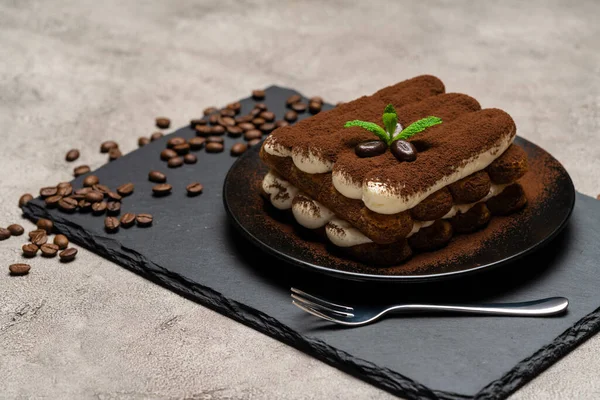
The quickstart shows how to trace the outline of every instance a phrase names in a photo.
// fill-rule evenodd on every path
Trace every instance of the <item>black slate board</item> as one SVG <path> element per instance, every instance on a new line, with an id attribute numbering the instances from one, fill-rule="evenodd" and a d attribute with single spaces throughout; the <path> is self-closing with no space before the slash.
<path id="1" fill-rule="evenodd" d="M 136 185 L 134 194 L 124 199 L 122 212 L 149 212 L 155 216 L 153 227 L 122 229 L 117 234 L 107 234 L 103 228 L 103 218 L 81 213 L 70 214 L 46 209 L 39 198 L 31 202 L 23 209 L 28 218 L 51 217 L 59 231 L 67 234 L 73 241 L 158 283 L 390 392 L 408 398 L 497 398 L 507 396 L 600 329 L 600 294 L 597 289 L 600 282 L 597 260 L 600 255 L 600 202 L 578 193 L 575 209 L 567 228 L 545 249 L 509 266 L 470 278 L 439 283 L 405 284 L 371 284 L 342 281 L 293 268 L 259 251 L 240 236 L 227 220 L 221 194 L 223 179 L 234 160 L 227 152 L 219 154 L 199 154 L 198 164 L 174 170 L 168 169 L 157 154 L 165 147 L 166 137 L 106 165 L 94 172 L 103 183 L 113 187 L 129 181 Z M 289 296 L 290 286 L 342 300 L 358 295 L 373 302 L 394 301 L 516 301 L 553 296 L 566 296 L 571 302 L 566 316 L 546 319 L 461 316 L 420 316 L 393 318 L 360 329 L 342 329 L 320 321 L 292 306 Z M 174 191 L 169 197 L 153 198 L 147 175 L 152 168 L 167 172 Z M 283 101 L 294 91 L 270 86 L 265 103 L 281 118 L 284 112 Z M 201 181 L 206 192 L 199 197 L 187 198 L 184 187 L 192 181 Z M 188 138 L 195 133 L 184 127 L 174 134 Z M 243 114 L 252 107 L 254 100 L 242 100 Z M 75 187 L 80 187 L 83 176 L 74 180 Z M 226 149 L 237 140 L 226 138 Z"/>

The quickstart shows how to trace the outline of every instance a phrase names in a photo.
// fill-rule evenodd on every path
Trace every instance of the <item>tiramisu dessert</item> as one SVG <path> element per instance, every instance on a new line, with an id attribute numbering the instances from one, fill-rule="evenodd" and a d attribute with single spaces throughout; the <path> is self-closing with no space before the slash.
<path id="1" fill-rule="evenodd" d="M 352 257 L 369 264 L 380 265 L 398 265 L 416 252 L 435 250 L 447 245 L 454 235 L 468 233 L 484 228 L 494 215 L 507 215 L 524 207 L 527 201 L 523 189 L 518 181 L 527 171 L 527 158 L 525 152 L 513 142 L 517 128 L 511 116 L 499 109 L 483 109 L 473 97 L 458 93 L 445 93 L 444 85 L 437 77 L 424 75 L 401 82 L 337 107 L 291 126 L 280 127 L 263 144 L 260 157 L 271 168 L 262 183 L 263 195 L 279 210 L 291 210 L 298 224 L 325 236 L 333 245 L 343 249 Z"/>

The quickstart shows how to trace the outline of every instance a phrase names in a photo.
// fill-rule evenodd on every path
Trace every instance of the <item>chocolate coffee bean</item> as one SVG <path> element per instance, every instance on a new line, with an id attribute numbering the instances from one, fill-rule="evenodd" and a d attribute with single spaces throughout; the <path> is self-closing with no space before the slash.
<path id="1" fill-rule="evenodd" d="M 120 219 L 120 223 L 122 227 L 127 228 L 133 225 L 134 222 L 136 217 L 134 213 L 125 213 Z"/>
<path id="2" fill-rule="evenodd" d="M 101 153 L 106 153 L 110 151 L 111 149 L 118 148 L 118 144 L 114 141 L 108 140 L 110 141 L 106 141 L 101 144 L 100 149 Z"/>
<path id="3" fill-rule="evenodd" d="M 0 241 L 6 240 L 7 239 L 11 237 L 11 233 L 8 229 L 4 228 L 0 228 Z"/>
<path id="4" fill-rule="evenodd" d="M 83 186 L 86 187 L 91 187 L 99 183 L 99 179 L 97 176 L 93 175 L 88 175 L 90 176 L 86 176 L 83 181 Z"/>
<path id="5" fill-rule="evenodd" d="M 179 157 L 174 157 L 169 160 L 167 164 L 169 168 L 176 168 L 182 166 L 184 162 L 182 157 L 181 157 L 177 156 Z"/>
<path id="6" fill-rule="evenodd" d="M 160 154 L 160 156 L 161 160 L 166 161 L 167 161 L 177 156 L 177 154 L 174 150 L 170 149 L 164 149 Z"/>
<path id="7" fill-rule="evenodd" d="M 105 185 L 101 184 L 95 184 L 97 185 L 93 185 L 92 189 L 94 190 L 102 193 L 105 194 L 111 191 L 109 187 Z M 92 191 L 93 190 L 86 190 L 85 193 L 86 194 Z M 85 190 L 87 188 L 85 188 L 81 190 Z"/>
<path id="8" fill-rule="evenodd" d="M 107 203 L 103 201 L 98 202 L 92 203 L 91 209 L 92 209 L 93 214 L 97 215 L 101 215 L 102 214 L 106 211 L 107 207 Z"/>
<path id="9" fill-rule="evenodd" d="M 122 156 L 122 152 L 118 148 L 114 148 L 109 151 L 109 161 L 113 161 L 121 157 Z"/>
<path id="10" fill-rule="evenodd" d="M 47 198 L 44 200 L 47 207 L 49 208 L 53 208 L 57 206 L 59 202 L 62 198 L 62 196 L 58 195 L 54 195 L 56 196 L 51 196 Z"/>
<path id="11" fill-rule="evenodd" d="M 32 234 L 31 239 L 31 243 L 35 244 L 37 247 L 41 246 L 47 242 L 47 236 L 46 232 L 42 231 L 43 232 L 39 232 Z"/>
<path id="12" fill-rule="evenodd" d="M 69 243 L 68 239 L 65 235 L 61 234 L 59 234 L 54 237 L 53 243 L 58 246 L 59 249 L 65 249 L 67 248 Z"/>
<path id="13" fill-rule="evenodd" d="M 150 137 L 150 141 L 155 141 L 163 137 L 164 136 L 162 132 L 154 132 Z"/>
<path id="14" fill-rule="evenodd" d="M 302 99 L 300 95 L 293 95 L 289 97 L 288 98 L 286 101 L 286 105 L 289 106 L 290 106 L 301 101 Z"/>
<path id="15" fill-rule="evenodd" d="M 63 196 L 68 196 L 72 194 L 73 193 L 73 189 L 72 185 L 68 182 L 62 182 L 57 185 L 57 192 L 56 194 L 65 197 Z"/>
<path id="16" fill-rule="evenodd" d="M 35 257 L 39 249 L 40 248 L 36 245 L 32 243 L 27 243 L 22 246 L 22 250 L 23 256 L 28 258 Z"/>
<path id="17" fill-rule="evenodd" d="M 77 177 L 79 176 L 90 172 L 90 167 L 86 165 L 82 165 L 75 168 L 74 169 L 74 176 Z"/>
<path id="18" fill-rule="evenodd" d="M 213 114 L 219 111 L 218 110 L 216 107 L 208 107 L 203 110 L 203 114 L 206 116 Z"/>
<path id="19" fill-rule="evenodd" d="M 109 191 L 110 192 L 106 193 L 106 197 L 110 200 L 118 202 L 122 200 L 122 196 L 119 194 L 115 192 Z"/>
<path id="20" fill-rule="evenodd" d="M 198 150 L 204 147 L 204 142 L 205 144 L 206 139 L 202 137 L 192 137 L 188 142 L 192 150 Z"/>
<path id="21" fill-rule="evenodd" d="M 249 140 L 248 141 L 255 139 L 259 139 L 262 138 L 262 132 L 259 130 L 254 129 L 246 132 L 245 132 L 244 136 L 245 140 Z"/>
<path id="22" fill-rule="evenodd" d="M 224 143 L 224 138 L 219 136 L 210 136 L 206 138 L 206 143 Z"/>
<path id="23" fill-rule="evenodd" d="M 138 140 L 138 146 L 141 147 L 142 147 L 150 143 L 150 139 L 146 137 L 139 137 Z"/>
<path id="24" fill-rule="evenodd" d="M 256 100 L 261 100 L 265 98 L 265 91 L 263 90 L 253 90 L 252 93 L 252 97 Z"/>
<path id="25" fill-rule="evenodd" d="M 289 126 L 289 123 L 286 121 L 282 120 L 278 120 L 275 124 L 276 128 L 279 128 L 285 126 Z"/>
<path id="26" fill-rule="evenodd" d="M 58 253 L 59 247 L 55 244 L 49 243 L 45 243 L 47 244 L 43 244 L 40 248 L 41 254 L 44 257 L 49 257 L 47 258 L 54 257 Z"/>
<path id="27" fill-rule="evenodd" d="M 107 203 L 107 214 L 110 215 L 118 215 L 120 212 L 121 207 L 121 203 L 116 201 L 112 201 Z"/>
<path id="28" fill-rule="evenodd" d="M 305 112 L 307 108 L 306 104 L 298 102 L 299 103 L 295 103 L 290 106 L 292 109 L 293 110 L 299 113 L 301 113 Z"/>
<path id="29" fill-rule="evenodd" d="M 38 227 L 36 228 L 43 230 L 47 233 L 51 233 L 51 232 L 53 228 L 53 223 L 51 220 L 44 218 L 40 218 L 37 222 L 36 226 Z"/>
<path id="30" fill-rule="evenodd" d="M 207 120 L 203 119 L 192 119 L 190 122 L 190 126 L 193 128 L 198 125 L 205 125 L 209 122 Z"/>
<path id="31" fill-rule="evenodd" d="M 176 146 L 172 149 L 178 154 L 181 155 L 187 154 L 190 150 L 190 146 L 188 143 L 184 143 Z"/>
<path id="32" fill-rule="evenodd" d="M 56 195 L 58 190 L 57 187 L 44 187 L 40 189 L 40 195 L 43 199 L 44 198 Z"/>
<path id="33" fill-rule="evenodd" d="M 63 211 L 67 212 L 71 212 L 75 211 L 78 206 L 78 201 L 75 199 L 68 197 L 61 199 L 58 204 L 58 207 Z"/>
<path id="34" fill-rule="evenodd" d="M 226 130 L 223 126 L 219 125 L 218 125 L 211 128 L 211 135 L 222 135 L 224 134 Z"/>
<path id="35" fill-rule="evenodd" d="M 195 164 L 197 161 L 197 156 L 193 154 L 187 154 L 183 157 L 184 163 L 189 164 Z"/>
<path id="36" fill-rule="evenodd" d="M 206 136 L 210 135 L 212 131 L 212 127 L 206 126 L 197 126 L 195 127 L 196 135 L 199 136 Z"/>
<path id="37" fill-rule="evenodd" d="M 297 120 L 298 116 L 298 115 L 295 111 L 289 110 L 291 111 L 287 111 L 284 116 L 284 119 L 289 122 L 293 122 Z"/>
<path id="38" fill-rule="evenodd" d="M 17 224 L 12 224 L 8 226 L 7 229 L 13 237 L 14 236 L 20 236 L 24 233 L 24 229 L 21 225 Z"/>
<path id="39" fill-rule="evenodd" d="M 153 220 L 153 218 L 151 214 L 143 213 L 142 214 L 138 214 L 136 217 L 136 221 L 139 226 L 148 226 L 152 224 Z"/>
<path id="40" fill-rule="evenodd" d="M 322 108 L 322 104 L 321 103 L 311 102 L 310 101 L 308 109 L 311 114 L 316 114 L 320 112 Z"/>
<path id="41" fill-rule="evenodd" d="M 247 149 L 248 148 L 247 144 L 243 143 L 237 143 L 232 146 L 231 151 L 230 151 L 232 156 L 239 156 L 244 153 Z"/>
<path id="42" fill-rule="evenodd" d="M 184 138 L 180 137 L 173 137 L 167 141 L 167 147 L 169 148 L 173 148 L 176 146 L 187 143 L 186 142 L 186 140 Z"/>
<path id="43" fill-rule="evenodd" d="M 72 149 L 67 152 L 65 158 L 67 162 L 71 162 L 76 160 L 79 158 L 80 154 L 78 150 L 76 149 Z"/>
<path id="44" fill-rule="evenodd" d="M 105 218 L 104 223 L 106 231 L 110 232 L 114 232 L 115 231 L 119 228 L 120 222 L 116 217 L 112 217 L 110 216 Z"/>
<path id="45" fill-rule="evenodd" d="M 166 183 L 161 183 L 163 184 L 158 184 L 153 187 L 152 190 L 154 195 L 159 196 L 163 196 L 171 193 L 172 187 L 170 184 Z"/>
<path id="46" fill-rule="evenodd" d="M 187 193 L 191 196 L 200 194 L 203 190 L 203 185 L 197 182 L 195 182 L 186 186 Z"/>
<path id="47" fill-rule="evenodd" d="M 266 111 L 267 109 L 267 108 L 266 104 L 262 103 L 257 103 L 256 105 L 255 103 L 254 109 L 257 109 L 261 111 Z"/>
<path id="48" fill-rule="evenodd" d="M 161 129 L 168 129 L 170 126 L 171 120 L 165 117 L 157 117 L 155 121 L 156 122 L 156 126 Z"/>
<path id="49" fill-rule="evenodd" d="M 243 133 L 243 129 L 238 126 L 228 126 L 227 128 L 228 136 L 233 137 L 240 137 Z"/>
<path id="50" fill-rule="evenodd" d="M 33 196 L 31 194 L 27 193 L 25 194 L 23 194 L 19 199 L 18 204 L 20 208 L 24 207 L 29 201 L 33 200 Z"/>
<path id="51" fill-rule="evenodd" d="M 260 143 L 261 139 L 257 138 L 255 139 L 249 140 L 248 142 L 248 146 L 251 147 L 256 145 Z"/>
<path id="52" fill-rule="evenodd" d="M 206 152 L 211 153 L 218 153 L 223 151 L 224 149 L 224 145 L 221 143 L 211 142 L 206 144 Z"/>
<path id="53" fill-rule="evenodd" d="M 268 122 L 271 122 L 275 120 L 275 114 L 272 112 L 268 111 L 264 111 L 258 116 Z"/>
<path id="54" fill-rule="evenodd" d="M 253 124 L 250 122 L 243 122 L 238 125 L 240 129 L 241 128 L 244 131 L 254 130 L 255 128 L 254 124 Z"/>
<path id="55" fill-rule="evenodd" d="M 159 171 L 150 171 L 148 177 L 151 182 L 162 183 L 166 182 L 167 178 L 165 174 Z"/>
<path id="56" fill-rule="evenodd" d="M 64 262 L 69 262 L 75 259 L 76 256 L 78 251 L 74 248 L 68 248 L 59 253 L 60 260 Z"/>
<path id="57" fill-rule="evenodd" d="M 27 275 L 29 272 L 31 268 L 28 264 L 21 263 L 17 263 L 15 264 L 11 264 L 9 267 L 9 271 L 11 275 L 16 276 L 20 276 Z"/>
<path id="58" fill-rule="evenodd" d="M 416 160 L 417 156 L 417 151 L 413 144 L 409 142 L 402 140 L 395 140 L 390 146 L 392 154 L 400 161 L 405 161 L 410 162 Z"/>
<path id="59" fill-rule="evenodd" d="M 264 134 L 270 134 L 275 128 L 275 124 L 273 123 L 266 123 L 261 125 L 260 124 L 259 128 L 263 133 Z"/>
<path id="60" fill-rule="evenodd" d="M 133 193 L 134 189 L 134 184 L 130 182 L 119 186 L 117 189 L 117 193 L 122 196 L 127 196 Z"/>
<path id="61" fill-rule="evenodd" d="M 355 153 L 357 156 L 362 158 L 373 157 L 383 154 L 387 149 L 387 145 L 382 141 L 369 141 L 358 144 L 355 148 Z"/>
<path id="62" fill-rule="evenodd" d="M 102 201 L 104 197 L 104 194 L 101 192 L 94 190 L 92 190 L 85 195 L 85 200 L 90 201 L 88 202 L 94 203 Z"/>

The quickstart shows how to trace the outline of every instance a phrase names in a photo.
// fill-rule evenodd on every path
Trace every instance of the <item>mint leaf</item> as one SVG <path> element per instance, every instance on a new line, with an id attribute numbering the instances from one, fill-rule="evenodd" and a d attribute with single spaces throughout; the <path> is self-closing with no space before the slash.
<path id="1" fill-rule="evenodd" d="M 442 119 L 438 117 L 430 116 L 412 123 L 408 126 L 398 134 L 393 137 L 391 141 L 400 140 L 405 140 L 418 133 L 428 128 L 442 123 Z"/>
<path id="2" fill-rule="evenodd" d="M 378 125 L 374 123 L 356 120 L 346 122 L 344 126 L 345 128 L 357 126 L 367 130 L 373 133 L 377 136 L 383 141 L 387 144 L 390 138 L 384 129 Z"/>
<path id="3" fill-rule="evenodd" d="M 394 113 L 384 113 L 382 118 L 384 126 L 386 127 L 386 130 L 388 134 L 388 138 L 390 139 L 388 143 L 391 142 L 391 139 L 394 134 L 398 122 L 397 115 Z"/>
<path id="4" fill-rule="evenodd" d="M 384 112 L 385 113 L 390 113 L 397 114 L 397 113 L 392 104 L 389 104 L 385 107 Z"/>

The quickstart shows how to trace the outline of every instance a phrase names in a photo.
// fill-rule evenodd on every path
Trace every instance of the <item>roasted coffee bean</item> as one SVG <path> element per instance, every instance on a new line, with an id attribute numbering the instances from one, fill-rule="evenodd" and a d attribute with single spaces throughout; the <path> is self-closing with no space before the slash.
<path id="1" fill-rule="evenodd" d="M 59 247 L 55 244 L 49 243 L 45 243 L 47 244 L 43 244 L 40 248 L 41 254 L 44 257 L 49 257 L 47 258 L 54 257 L 58 253 Z"/>
<path id="2" fill-rule="evenodd" d="M 74 176 L 77 177 L 79 176 L 90 172 L 90 167 L 86 165 L 82 165 L 75 168 L 74 169 Z"/>
<path id="3" fill-rule="evenodd" d="M 122 152 L 118 148 L 114 148 L 109 151 L 109 160 L 112 161 L 113 161 L 121 157 L 122 156 Z"/>
<path id="4" fill-rule="evenodd" d="M 165 174 L 159 171 L 153 171 L 155 170 L 151 171 L 150 170 L 148 177 L 150 181 L 158 183 L 162 183 L 166 182 L 167 178 Z"/>
<path id="5" fill-rule="evenodd" d="M 268 111 L 264 111 L 258 116 L 268 122 L 271 122 L 275 120 L 275 114 L 272 112 Z"/>
<path id="6" fill-rule="evenodd" d="M 36 245 L 32 243 L 27 243 L 22 246 L 22 250 L 23 256 L 28 258 L 35 257 L 39 249 L 40 248 Z"/>
<path id="7" fill-rule="evenodd" d="M 33 200 L 33 196 L 31 194 L 27 193 L 25 194 L 23 194 L 19 199 L 18 204 L 20 208 L 21 208 L 26 205 L 29 201 Z"/>
<path id="8" fill-rule="evenodd" d="M 299 113 L 302 113 L 306 111 L 307 107 L 307 105 L 303 103 L 297 102 L 299 103 L 295 103 L 290 106 L 292 109 L 293 110 Z"/>
<path id="9" fill-rule="evenodd" d="M 218 125 L 211 128 L 211 135 L 222 135 L 224 134 L 226 130 L 223 126 Z"/>
<path id="10" fill-rule="evenodd" d="M 83 181 L 83 186 L 86 187 L 91 187 L 99 183 L 99 179 L 97 176 L 93 175 L 88 175 L 90 176 L 86 176 Z"/>
<path id="11" fill-rule="evenodd" d="M 85 200 L 90 201 L 88 202 L 94 203 L 102 201 L 104 197 L 104 193 L 100 192 L 101 191 L 92 190 L 85 195 Z"/>
<path id="12" fill-rule="evenodd" d="M 57 187 L 44 187 L 40 189 L 40 193 L 39 191 L 41 197 L 44 198 L 56 195 L 58 190 Z"/>
<path id="13" fill-rule="evenodd" d="M 33 234 L 30 240 L 35 245 L 39 247 L 47 242 L 47 236 L 46 232 L 38 232 L 34 234 Z"/>
<path id="14" fill-rule="evenodd" d="M 289 126 L 289 123 L 286 121 L 282 120 L 278 120 L 275 125 L 277 129 L 278 128 L 285 126 Z"/>
<path id="15" fill-rule="evenodd" d="M 265 98 L 265 91 L 263 90 L 253 90 L 252 93 L 252 97 L 256 100 L 261 100 Z"/>
<path id="16" fill-rule="evenodd" d="M 257 127 L 267 122 L 263 119 L 264 118 L 258 117 L 254 119 L 253 118 L 252 123 Z"/>
<path id="17" fill-rule="evenodd" d="M 18 276 L 27 275 L 31 269 L 30 265 L 22 263 L 18 263 L 14 264 L 11 264 L 9 267 L 10 274 L 14 276 Z"/>
<path id="18" fill-rule="evenodd" d="M 4 228 L 0 228 L 0 241 L 6 240 L 7 239 L 11 237 L 11 233 L 8 229 Z"/>
<path id="19" fill-rule="evenodd" d="M 98 191 L 104 194 L 105 194 L 111 191 L 109 187 L 105 185 L 101 184 L 97 184 L 92 187 L 93 190 Z M 90 191 L 86 192 L 86 194 L 92 191 L 91 189 Z"/>
<path id="20" fill-rule="evenodd" d="M 7 228 L 11 235 L 14 236 L 20 236 L 24 233 L 24 229 L 21 225 L 17 224 L 12 224 L 7 227 Z"/>
<path id="21" fill-rule="evenodd" d="M 264 103 L 258 103 L 256 104 L 255 104 L 254 108 L 259 110 L 262 111 L 266 111 L 268 109 L 266 104 Z"/>
<path id="22" fill-rule="evenodd" d="M 112 232 L 116 231 L 119 227 L 120 223 L 119 221 L 120 220 L 115 217 L 110 217 L 110 216 L 105 218 L 104 223 L 106 231 Z"/>
<path id="23" fill-rule="evenodd" d="M 218 120 L 218 124 L 225 127 L 229 126 L 233 126 L 237 123 L 236 122 L 233 118 L 229 117 L 222 117 Z"/>
<path id="24" fill-rule="evenodd" d="M 65 157 L 66 161 L 70 162 L 74 161 L 78 159 L 80 155 L 80 152 L 76 149 L 72 149 L 67 152 Z"/>
<path id="25" fill-rule="evenodd" d="M 69 242 L 68 238 L 64 235 L 63 234 L 59 234 L 54 237 L 53 243 L 58 246 L 59 249 L 66 249 L 68 246 Z"/>
<path id="26" fill-rule="evenodd" d="M 139 137 L 138 140 L 138 146 L 141 147 L 142 147 L 150 143 L 150 139 L 146 137 Z"/>
<path id="27" fill-rule="evenodd" d="M 206 152 L 211 153 L 218 153 L 223 151 L 224 149 L 224 145 L 221 143 L 211 142 L 206 144 Z"/>
<path id="28" fill-rule="evenodd" d="M 184 144 L 180 144 L 174 147 L 173 150 L 175 150 L 177 154 L 182 155 L 187 154 L 190 150 L 190 145 L 187 143 L 182 143 Z"/>
<path id="29" fill-rule="evenodd" d="M 163 184 L 158 184 L 153 187 L 152 190 L 154 194 L 154 195 L 161 196 L 166 195 L 171 193 L 172 187 L 170 184 L 166 183 L 161 183 Z"/>
<path id="30" fill-rule="evenodd" d="M 117 189 L 117 193 L 122 196 L 127 196 L 133 193 L 134 189 L 135 188 L 133 183 L 129 182 L 119 186 Z"/>
<path id="31" fill-rule="evenodd" d="M 171 120 L 165 117 L 157 117 L 155 121 L 156 122 L 156 126 L 161 129 L 168 129 L 170 126 Z"/>
<path id="32" fill-rule="evenodd" d="M 247 149 L 248 148 L 247 144 L 243 143 L 237 143 L 233 145 L 230 152 L 232 156 L 239 156 L 244 153 Z"/>
<path id="33" fill-rule="evenodd" d="M 210 115 L 209 119 L 208 117 L 208 121 L 212 126 L 216 125 L 220 117 L 221 116 L 217 113 Z"/>
<path id="34" fill-rule="evenodd" d="M 261 139 L 256 138 L 256 139 L 249 140 L 247 144 L 248 144 L 249 148 L 250 147 L 254 146 L 260 143 Z"/>
<path id="35" fill-rule="evenodd" d="M 260 130 L 254 129 L 252 130 L 246 131 L 244 135 L 245 140 L 249 140 L 248 141 L 255 139 L 259 139 L 262 137 L 262 133 Z"/>
<path id="36" fill-rule="evenodd" d="M 75 190 L 74 194 L 77 195 L 84 195 L 88 193 L 93 190 L 103 191 L 98 187 L 105 185 L 94 185 L 94 187 L 92 188 L 82 188 Z"/>
<path id="37" fill-rule="evenodd" d="M 212 128 L 208 126 L 197 126 L 195 127 L 196 135 L 199 136 L 206 136 L 211 134 L 212 130 Z"/>
<path id="38" fill-rule="evenodd" d="M 239 116 L 235 117 L 235 120 L 238 125 L 244 123 L 249 123 L 254 117 L 250 115 L 245 115 L 243 116 Z"/>
<path id="39" fill-rule="evenodd" d="M 169 168 L 176 168 L 182 166 L 184 162 L 183 159 L 183 158 L 178 156 L 170 159 L 167 164 Z"/>
<path id="40" fill-rule="evenodd" d="M 122 196 L 119 194 L 115 192 L 109 191 L 110 192 L 106 193 L 106 197 L 110 200 L 115 201 L 120 201 L 122 200 Z"/>
<path id="41" fill-rule="evenodd" d="M 116 215 L 120 213 L 121 207 L 121 203 L 117 201 L 112 201 L 107 203 L 107 214 L 110 215 Z"/>
<path id="42" fill-rule="evenodd" d="M 152 224 L 153 220 L 153 218 L 151 214 L 143 213 L 136 215 L 136 221 L 139 226 L 148 226 Z"/>
<path id="43" fill-rule="evenodd" d="M 110 140 L 108 141 L 106 141 L 101 144 L 100 149 L 101 153 L 106 153 L 110 151 L 111 149 L 118 148 L 118 144 L 114 141 Z"/>
<path id="44" fill-rule="evenodd" d="M 68 182 L 62 182 L 57 185 L 57 195 L 63 196 L 68 196 L 72 194 L 73 193 L 73 189 L 72 185 Z"/>
<path id="45" fill-rule="evenodd" d="M 69 262 L 75 259 L 76 256 L 78 251 L 74 248 L 68 248 L 59 253 L 60 260 L 64 262 Z"/>
<path id="46" fill-rule="evenodd" d="M 239 102 L 235 102 L 227 105 L 226 108 L 229 109 L 233 110 L 237 115 L 241 109 L 241 103 Z"/>
<path id="47" fill-rule="evenodd" d="M 309 99 L 309 104 L 312 103 L 316 103 L 322 105 L 324 102 L 323 98 L 319 96 L 314 96 Z"/>
<path id="48" fill-rule="evenodd" d="M 173 137 L 167 141 L 167 146 L 168 148 L 172 148 L 178 145 L 186 143 L 186 141 L 184 138 L 180 137 Z"/>
<path id="49" fill-rule="evenodd" d="M 320 112 L 322 108 L 322 103 L 310 102 L 308 108 L 310 113 L 312 114 L 316 114 Z"/>
<path id="50" fill-rule="evenodd" d="M 286 105 L 289 106 L 290 106 L 301 101 L 302 99 L 303 98 L 299 95 L 293 95 L 289 97 L 288 98 L 286 101 Z"/>
<path id="51" fill-rule="evenodd" d="M 107 207 L 107 203 L 103 201 L 99 201 L 101 202 L 96 202 L 92 204 L 91 209 L 92 207 L 92 212 L 96 215 L 100 215 L 104 213 L 105 212 Z"/>
<path id="52" fill-rule="evenodd" d="M 374 157 L 379 155 L 384 154 L 387 149 L 386 143 L 382 141 L 374 140 L 376 141 L 369 141 L 358 144 L 355 148 L 355 154 L 359 157 L 363 158 Z"/>
<path id="53" fill-rule="evenodd" d="M 56 196 L 51 196 L 45 199 L 45 203 L 48 208 L 52 208 L 57 206 L 59 202 L 62 198 L 62 196 L 58 195 L 54 195 Z"/>
<path id="54" fill-rule="evenodd" d="M 80 199 L 78 203 L 78 208 L 79 206 L 80 211 L 85 212 L 91 210 L 92 203 L 84 199 Z"/>
<path id="55" fill-rule="evenodd" d="M 190 122 L 190 126 L 193 128 L 198 125 L 205 125 L 209 122 L 207 120 L 203 119 L 192 119 Z"/>
<path id="56" fill-rule="evenodd" d="M 298 116 L 298 115 L 295 111 L 289 110 L 291 111 L 287 111 L 284 116 L 284 119 L 289 122 L 293 122 L 297 120 Z"/>
<path id="57" fill-rule="evenodd" d="M 164 136 L 162 132 L 157 132 L 159 131 L 155 132 L 150 136 L 150 141 L 155 141 L 163 137 Z"/>
<path id="58" fill-rule="evenodd" d="M 195 182 L 186 186 L 187 193 L 191 196 L 200 194 L 203 190 L 203 185 L 197 182 Z"/>
<path id="59" fill-rule="evenodd" d="M 69 197 L 74 199 L 78 201 L 83 200 L 85 199 L 85 195 L 79 194 L 73 194 L 69 196 Z"/>
<path id="60" fill-rule="evenodd" d="M 245 131 L 247 131 L 255 129 L 255 125 L 249 122 L 243 122 L 238 125 L 238 127 Z"/>
<path id="61" fill-rule="evenodd" d="M 251 119 L 257 118 L 260 113 L 264 111 L 258 108 L 253 108 L 248 115 L 250 117 L 251 117 L 249 121 L 247 122 L 251 122 L 253 120 Z"/>
<path id="62" fill-rule="evenodd" d="M 206 138 L 200 137 L 192 137 L 188 142 L 192 150 L 198 150 L 204 147 L 205 139 Z"/>
<path id="63" fill-rule="evenodd" d="M 206 143 L 224 143 L 224 138 L 223 138 L 219 136 L 210 136 L 206 138 Z"/>
<path id="64" fill-rule="evenodd" d="M 205 109 L 204 108 L 203 113 L 206 117 L 207 116 L 215 113 L 219 111 L 218 110 L 216 107 L 209 107 Z"/>
<path id="65" fill-rule="evenodd" d="M 227 128 L 228 136 L 233 137 L 240 137 L 243 133 L 243 129 L 237 126 L 228 126 Z"/>
<path id="66" fill-rule="evenodd" d="M 39 218 L 36 225 L 38 229 L 44 230 L 47 233 L 51 233 L 51 232 L 53 228 L 53 223 L 51 220 L 44 218 Z"/>
<path id="67" fill-rule="evenodd" d="M 184 163 L 189 164 L 195 164 L 197 161 L 197 156 L 193 154 L 187 154 L 182 158 L 184 159 Z"/>
<path id="68" fill-rule="evenodd" d="M 275 124 L 273 123 L 267 123 L 260 125 L 259 128 L 264 134 L 270 134 L 275 128 Z"/>
<path id="69" fill-rule="evenodd" d="M 177 154 L 174 150 L 170 149 L 165 149 L 161 151 L 160 156 L 161 160 L 166 161 L 167 161 L 177 156 Z"/>
<path id="70" fill-rule="evenodd" d="M 417 156 L 417 151 L 413 144 L 409 142 L 402 140 L 395 140 L 390 146 L 392 154 L 400 161 L 405 161 L 410 162 L 416 160 Z"/>
<path id="71" fill-rule="evenodd" d="M 120 219 L 120 223 L 122 227 L 127 228 L 133 225 L 136 217 L 134 213 L 125 213 Z"/>
<path id="72" fill-rule="evenodd" d="M 58 204 L 59 208 L 64 211 L 67 212 L 71 212 L 75 211 L 78 206 L 78 201 L 75 199 L 68 197 L 61 199 Z"/>
<path id="73" fill-rule="evenodd" d="M 223 117 L 227 117 L 231 118 L 235 117 L 236 113 L 235 111 L 231 109 L 226 108 L 221 110 L 220 111 L 220 116 Z"/>
<path id="74" fill-rule="evenodd" d="M 28 233 L 28 236 L 30 240 L 32 239 L 34 235 L 41 233 L 45 233 L 44 234 L 47 232 L 43 229 L 38 229 L 40 228 L 33 230 Z"/>

